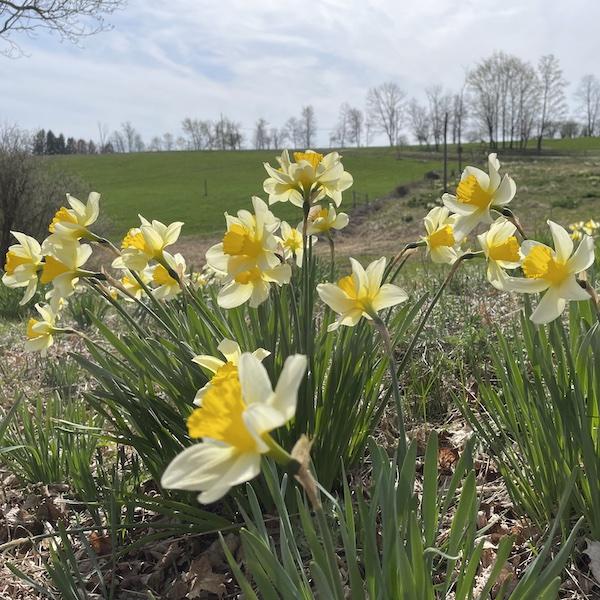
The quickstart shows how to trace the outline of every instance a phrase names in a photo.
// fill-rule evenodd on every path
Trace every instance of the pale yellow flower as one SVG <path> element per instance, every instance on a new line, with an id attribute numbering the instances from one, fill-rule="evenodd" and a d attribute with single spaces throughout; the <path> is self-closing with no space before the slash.
<path id="1" fill-rule="evenodd" d="M 283 251 L 283 255 L 286 260 L 294 259 L 298 267 L 302 267 L 303 257 L 303 237 L 301 232 L 299 229 L 291 227 L 287 222 L 283 221 L 282 220 L 280 230 L 280 245 Z M 310 240 L 313 246 L 318 240 L 314 237 Z"/>
<path id="2" fill-rule="evenodd" d="M 130 229 L 121 244 L 121 256 L 114 260 L 112 266 L 121 269 L 126 268 L 131 270 L 140 271 L 146 268 L 151 260 L 155 260 L 159 262 L 164 262 L 164 249 L 178 241 L 183 223 L 176 222 L 166 225 L 156 220 L 150 222 L 140 215 L 141 227 Z"/>
<path id="3" fill-rule="evenodd" d="M 296 355 L 287 358 L 275 389 L 273 389 L 266 370 L 257 358 L 247 353 L 239 358 L 238 373 L 222 378 L 213 384 L 203 397 L 201 407 L 194 410 L 188 420 L 188 428 L 190 437 L 204 440 L 181 452 L 168 466 L 161 479 L 161 487 L 195 491 L 199 491 L 198 502 L 211 503 L 223 497 L 232 487 L 253 479 L 260 472 L 262 456 L 268 454 L 278 447 L 269 433 L 288 422 L 295 415 L 298 390 L 306 369 L 306 356 Z"/>
<path id="4" fill-rule="evenodd" d="M 342 192 L 349 188 L 353 182 L 352 176 L 344 170 L 340 156 L 336 151 L 325 155 L 309 150 L 294 153 L 294 162 L 291 162 L 288 151 L 284 150 L 281 156 L 277 158 L 280 168 L 273 168 L 267 163 L 263 164 L 270 177 L 265 180 L 263 184 L 264 191 L 269 195 L 269 204 L 288 201 L 301 208 L 305 200 L 309 202 L 316 202 L 325 197 L 331 198 L 338 207 L 342 202 Z"/>
<path id="5" fill-rule="evenodd" d="M 536 324 L 548 323 L 561 315 L 565 308 L 567 301 L 576 301 L 589 300 L 591 296 L 577 283 L 576 275 L 590 267 L 595 260 L 593 239 L 589 236 L 584 237 L 577 249 L 573 253 L 573 242 L 566 230 L 552 221 L 548 221 L 554 244 L 554 249 L 535 241 L 525 240 L 521 246 L 523 259 L 521 264 L 525 278 L 507 277 L 504 281 L 504 290 L 528 293 L 545 292 L 530 318 Z"/>
<path id="6" fill-rule="evenodd" d="M 455 262 L 459 254 L 458 250 L 460 240 L 455 232 L 455 227 L 457 216 L 451 215 L 446 207 L 435 207 L 428 213 L 424 219 L 424 226 L 427 234 L 421 238 L 426 243 L 429 256 L 433 262 L 451 264 Z"/>
<path id="7" fill-rule="evenodd" d="M 163 254 L 163 259 L 168 268 L 162 264 L 157 264 L 149 268 L 152 283 L 155 287 L 153 289 L 153 294 L 155 298 L 163 300 L 169 300 L 177 296 L 181 291 L 181 286 L 185 284 L 188 278 L 186 271 L 186 265 L 184 257 L 179 253 L 172 255 L 165 251 Z M 170 271 L 178 275 L 178 279 L 175 278 Z"/>
<path id="8" fill-rule="evenodd" d="M 329 204 L 328 208 L 324 208 L 319 205 L 311 207 L 308 215 L 307 224 L 307 235 L 313 235 L 326 234 L 333 230 L 340 230 L 347 226 L 349 221 L 348 215 L 342 212 L 338 213 L 333 205 Z M 297 228 L 302 229 L 302 223 Z"/>
<path id="9" fill-rule="evenodd" d="M 489 211 L 495 209 L 500 210 L 510 203 L 516 192 L 516 184 L 507 174 L 501 177 L 499 173 L 500 165 L 496 153 L 488 155 L 488 173 L 472 166 L 467 166 L 463 172 L 455 195 L 444 194 L 442 198 L 445 206 L 453 213 L 458 215 L 455 227 L 455 235 L 460 238 L 466 237 L 480 222 L 490 224 L 494 221 Z"/>
<path id="10" fill-rule="evenodd" d="M 90 274 L 90 272 L 82 270 L 82 266 L 86 263 L 92 253 L 92 248 L 86 244 L 81 245 L 77 242 L 69 242 L 62 245 L 44 245 L 45 254 L 43 268 L 40 279 L 41 284 L 52 283 L 54 290 L 53 301 L 57 302 L 70 296 L 74 291 L 75 286 L 78 282 L 80 277 Z"/>
<path id="11" fill-rule="evenodd" d="M 272 283 L 282 285 L 289 282 L 291 275 L 290 265 L 282 264 L 277 254 L 279 243 L 273 232 L 279 227 L 280 223 L 260 198 L 254 197 L 252 200 L 255 211 L 254 215 L 247 210 L 239 210 L 236 218 L 226 214 L 227 229 L 222 242 L 211 247 L 206 253 L 207 265 L 224 278 L 224 286 L 220 291 L 217 298 L 219 305 L 225 308 L 234 308 L 250 300 L 250 306 L 255 307 L 266 300 Z"/>
<path id="12" fill-rule="evenodd" d="M 341 325 L 348 326 L 354 326 L 364 317 L 370 320 L 377 316 L 378 311 L 406 301 L 408 297 L 405 291 L 393 284 L 381 284 L 385 268 L 386 260 L 383 256 L 382 258 L 371 263 L 366 270 L 355 259 L 351 258 L 352 274 L 340 279 L 337 284 L 325 283 L 317 285 L 317 291 L 323 302 L 339 314 L 339 318 L 328 327 L 328 331 L 333 331 Z"/>
<path id="13" fill-rule="evenodd" d="M 4 285 L 10 288 L 26 288 L 24 295 L 20 303 L 22 305 L 26 304 L 33 296 L 37 288 L 38 280 L 38 274 L 42 267 L 42 250 L 40 244 L 32 237 L 19 232 L 11 232 L 19 243 L 10 246 L 6 255 L 6 259 L 2 281 Z"/>
<path id="14" fill-rule="evenodd" d="M 488 262 L 487 271 L 487 277 L 491 284 L 498 289 L 504 289 L 504 282 L 506 277 L 505 269 L 514 269 L 520 266 L 521 262 L 520 247 L 518 240 L 515 236 L 516 226 L 502 217 L 495 221 L 487 232 L 477 236 L 480 245 L 485 255 Z"/>
<path id="15" fill-rule="evenodd" d="M 225 360 L 209 355 L 198 355 L 193 358 L 192 361 L 209 371 L 213 376 L 209 382 L 196 393 L 194 404 L 200 407 L 203 396 L 210 388 L 214 380 L 218 381 L 219 378 L 233 374 L 237 375 L 237 368 L 242 352 L 238 343 L 232 340 L 225 338 L 220 343 L 218 348 Z M 251 354 L 261 362 L 272 353 L 263 348 L 259 348 Z"/>
<path id="16" fill-rule="evenodd" d="M 27 339 L 25 342 L 25 351 L 38 351 L 45 357 L 48 348 L 53 344 L 53 334 L 60 330 L 56 326 L 57 313 L 48 305 L 43 306 L 37 303 L 35 307 L 42 320 L 32 318 L 28 320 L 27 329 Z"/>
<path id="17" fill-rule="evenodd" d="M 90 192 L 87 203 L 85 204 L 69 194 L 66 195 L 70 208 L 62 207 L 57 211 L 49 227 L 49 231 L 56 237 L 63 237 L 73 241 L 78 240 L 83 237 L 90 237 L 94 238 L 97 237 L 88 230 L 89 226 L 96 222 L 99 215 L 99 207 L 100 195 L 96 192 Z"/>

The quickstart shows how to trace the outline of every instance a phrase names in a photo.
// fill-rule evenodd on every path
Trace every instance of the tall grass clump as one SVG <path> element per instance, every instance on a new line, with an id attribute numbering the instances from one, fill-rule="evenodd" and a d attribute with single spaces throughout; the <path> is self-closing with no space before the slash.
<path id="1" fill-rule="evenodd" d="M 569 508 L 564 513 L 566 528 L 573 518 L 584 515 L 586 525 L 594 539 L 600 539 L 600 332 L 599 322 L 590 305 L 575 304 L 570 309 L 568 325 L 556 319 L 547 329 L 536 327 L 523 315 L 518 325 L 507 332 L 497 331 L 498 343 L 491 348 L 493 367 L 489 377 L 478 379 L 479 392 L 476 406 L 467 398 L 460 399 L 462 410 L 498 466 L 514 503 L 541 527 L 555 517 L 563 489 L 573 473 L 578 472 Z"/>

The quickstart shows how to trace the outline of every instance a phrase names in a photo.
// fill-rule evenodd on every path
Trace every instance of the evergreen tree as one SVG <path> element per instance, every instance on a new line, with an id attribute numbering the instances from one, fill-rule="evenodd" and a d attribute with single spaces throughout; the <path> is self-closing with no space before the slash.
<path id="1" fill-rule="evenodd" d="M 72 137 L 68 137 L 67 140 L 65 149 L 65 153 L 68 154 L 76 154 L 77 152 L 77 145 L 76 140 Z"/>
<path id="2" fill-rule="evenodd" d="M 57 139 L 52 130 L 48 130 L 46 137 L 46 145 L 45 149 L 46 153 L 51 155 L 57 153 Z"/>
<path id="3" fill-rule="evenodd" d="M 62 133 L 56 138 L 55 153 L 56 154 L 65 154 L 66 152 L 66 147 L 64 135 Z"/>
<path id="4" fill-rule="evenodd" d="M 42 155 L 46 153 L 46 134 L 44 129 L 40 129 L 34 134 L 33 143 L 33 153 L 37 155 Z"/>
<path id="5" fill-rule="evenodd" d="M 77 142 L 76 152 L 79 154 L 87 154 L 88 152 L 88 146 L 86 141 L 80 138 Z"/>
<path id="6" fill-rule="evenodd" d="M 87 150 L 88 154 L 95 154 L 97 153 L 97 149 L 96 144 L 92 141 L 94 140 L 89 140 L 87 146 Z"/>

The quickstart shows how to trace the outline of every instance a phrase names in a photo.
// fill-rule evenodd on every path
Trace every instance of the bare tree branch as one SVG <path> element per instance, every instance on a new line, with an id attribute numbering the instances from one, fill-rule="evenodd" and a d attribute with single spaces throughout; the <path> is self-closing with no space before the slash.
<path id="1" fill-rule="evenodd" d="M 0 0 L 0 39 L 4 44 L 4 48 L 0 48 L 0 52 L 10 57 L 17 57 L 22 55 L 22 51 L 18 44 L 12 37 L 16 34 L 27 34 L 32 35 L 39 30 L 46 30 L 56 34 L 62 39 L 77 42 L 80 38 L 88 36 L 110 28 L 104 17 L 125 5 L 125 0 Z"/>

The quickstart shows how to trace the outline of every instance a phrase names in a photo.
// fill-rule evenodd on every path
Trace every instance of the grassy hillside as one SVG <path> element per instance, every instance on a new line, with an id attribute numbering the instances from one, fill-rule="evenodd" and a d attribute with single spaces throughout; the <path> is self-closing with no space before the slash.
<path id="1" fill-rule="evenodd" d="M 84 179 L 92 189 L 102 193 L 102 209 L 112 221 L 113 233 L 118 234 L 138 223 L 137 214 L 165 221 L 181 220 L 185 222 L 184 234 L 213 232 L 223 229 L 223 211 L 234 212 L 241 208 L 247 208 L 252 194 L 266 198 L 261 185 L 266 175 L 262 165 L 265 160 L 274 163 L 276 151 L 249 151 L 227 152 L 175 152 L 90 156 L 67 156 L 54 158 L 63 168 Z M 412 159 L 398 159 L 396 153 L 386 148 L 347 149 L 344 153 L 344 166 L 354 177 L 355 185 L 345 196 L 346 203 L 353 203 L 352 189 L 357 192 L 357 202 L 363 202 L 367 193 L 371 199 L 388 194 L 399 185 L 421 178 L 429 170 L 440 167 L 439 161 Z M 280 205 L 276 211 L 277 215 L 295 222 L 300 218 L 298 208 Z M 205 197 L 205 182 L 208 193 Z"/>

